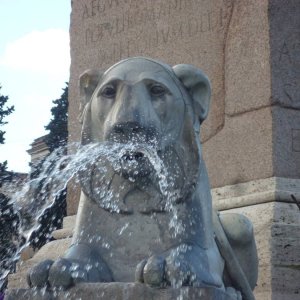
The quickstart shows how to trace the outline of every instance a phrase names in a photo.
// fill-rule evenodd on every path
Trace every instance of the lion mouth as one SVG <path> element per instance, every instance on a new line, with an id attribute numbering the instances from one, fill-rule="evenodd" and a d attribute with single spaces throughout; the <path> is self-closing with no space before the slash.
<path id="1" fill-rule="evenodd" d="M 127 151 L 121 155 L 120 162 L 122 174 L 123 176 L 129 178 L 127 177 L 133 178 L 135 179 L 139 177 L 143 177 L 148 176 L 152 169 L 152 167 L 148 157 L 147 156 L 144 152 L 140 151 Z"/>
<path id="2" fill-rule="evenodd" d="M 141 159 L 145 158 L 145 154 L 141 152 L 130 152 L 125 154 L 120 158 L 124 161 L 138 161 L 136 162 L 143 160 Z"/>

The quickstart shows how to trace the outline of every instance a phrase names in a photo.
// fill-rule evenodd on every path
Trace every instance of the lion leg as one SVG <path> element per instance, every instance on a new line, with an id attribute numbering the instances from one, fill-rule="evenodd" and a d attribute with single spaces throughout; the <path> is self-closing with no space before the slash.
<path id="1" fill-rule="evenodd" d="M 220 220 L 225 233 L 228 240 L 239 263 L 242 269 L 243 270 L 251 288 L 253 290 L 255 286 L 257 281 L 258 271 L 258 262 L 257 251 L 254 236 L 252 223 L 248 218 L 243 215 L 235 213 L 225 213 L 219 215 Z M 231 281 L 229 277 L 227 281 Z"/>
<path id="2" fill-rule="evenodd" d="M 200 287 L 207 286 L 211 286 L 219 288 L 223 288 L 223 285 L 221 277 L 223 267 L 223 263 L 217 251 L 212 250 L 214 249 L 205 250 L 195 245 L 182 244 L 160 255 L 155 255 L 140 262 L 136 269 L 136 281 L 148 284 L 152 286 L 162 286 L 169 285 L 173 287 L 180 287 L 186 285 Z M 213 262 L 214 266 L 210 263 Z"/>

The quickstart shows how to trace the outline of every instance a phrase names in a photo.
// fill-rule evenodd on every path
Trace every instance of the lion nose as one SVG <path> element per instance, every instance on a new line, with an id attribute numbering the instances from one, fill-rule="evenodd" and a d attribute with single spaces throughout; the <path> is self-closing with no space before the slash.
<path id="1" fill-rule="evenodd" d="M 158 136 L 158 133 L 155 127 L 150 124 L 146 127 L 137 122 L 120 122 L 113 125 L 111 129 L 108 134 L 107 139 L 110 140 L 121 143 L 126 143 L 130 141 L 136 143 L 145 143 L 156 144 Z"/>
<path id="2" fill-rule="evenodd" d="M 133 135 L 137 135 L 143 132 L 144 130 L 144 128 L 137 122 L 123 122 L 121 123 L 115 124 L 113 128 L 113 132 L 116 134 L 130 135 L 135 134 Z"/>

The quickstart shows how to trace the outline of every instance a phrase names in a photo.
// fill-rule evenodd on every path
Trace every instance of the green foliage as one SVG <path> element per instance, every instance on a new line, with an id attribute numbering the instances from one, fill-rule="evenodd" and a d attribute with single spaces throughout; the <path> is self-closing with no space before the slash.
<path id="1" fill-rule="evenodd" d="M 5 118 L 9 115 L 14 111 L 14 106 L 6 106 L 6 104 L 8 100 L 8 96 L 5 96 L 0 93 L 0 127 L 6 124 Z M 7 161 L 3 161 L 5 162 L 0 162 L 0 188 L 4 181 L 9 180 L 11 176 L 10 172 L 7 171 Z M 4 137 L 5 131 L 4 131 L 0 129 L 0 144 L 4 144 L 5 139 Z M 0 85 L 0 91 L 2 87 Z"/>
<path id="2" fill-rule="evenodd" d="M 49 130 L 49 134 L 47 136 L 45 141 L 48 146 L 51 154 L 55 149 L 61 146 L 66 146 L 68 137 L 68 84 L 65 85 L 67 86 L 63 89 L 63 93 L 59 99 L 53 101 L 54 107 L 51 109 L 52 117 L 48 125 L 44 126 L 46 130 Z"/>
<path id="3" fill-rule="evenodd" d="M 14 106 L 10 106 L 10 107 L 5 106 L 7 101 L 9 100 L 8 96 L 5 96 L 0 94 L 0 126 L 7 124 L 7 122 L 3 120 L 14 111 Z M 4 144 L 4 142 L 5 138 L 4 137 L 5 131 L 4 131 L 0 129 L 0 144 Z M 0 85 L 0 91 L 2 87 Z"/>
<path id="4" fill-rule="evenodd" d="M 7 171 L 7 161 L 3 161 L 5 162 L 0 163 L 0 188 L 1 188 L 4 182 L 8 182 L 12 181 L 13 176 L 13 172 Z"/>
<path id="5" fill-rule="evenodd" d="M 4 195 L 5 194 L 0 193 L 0 258 L 0 277 L 5 270 L 13 271 L 14 266 L 11 262 L 10 257 L 13 252 L 14 244 L 13 244 L 15 232 L 17 227 L 17 216 L 13 215 L 11 206 L 9 206 L 9 198 Z M 6 124 L 5 118 L 9 115 L 14 111 L 14 106 L 7 106 L 6 104 L 9 98 L 5 96 L 0 93 L 0 127 Z M 5 181 L 11 181 L 13 176 L 12 172 L 7 171 L 7 161 L 3 161 L 5 162 L 0 162 L 0 188 L 2 185 Z M 0 129 L 0 144 L 4 144 L 5 139 L 4 137 L 5 131 Z M 6 280 L 0 280 L 0 291 L 5 287 Z M 0 85 L 0 90 L 2 88 Z"/>

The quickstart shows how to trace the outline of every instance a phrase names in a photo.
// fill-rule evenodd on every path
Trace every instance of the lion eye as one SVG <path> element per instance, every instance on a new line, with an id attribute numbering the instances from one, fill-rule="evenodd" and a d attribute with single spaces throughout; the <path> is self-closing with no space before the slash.
<path id="1" fill-rule="evenodd" d="M 104 87 L 101 91 L 101 95 L 107 98 L 111 98 L 115 97 L 116 93 L 116 88 L 112 85 L 108 85 Z"/>
<path id="2" fill-rule="evenodd" d="M 167 91 L 166 91 L 165 87 L 162 86 L 157 84 L 155 84 L 151 86 L 150 89 L 150 93 L 154 96 L 160 96 L 164 95 Z"/>

